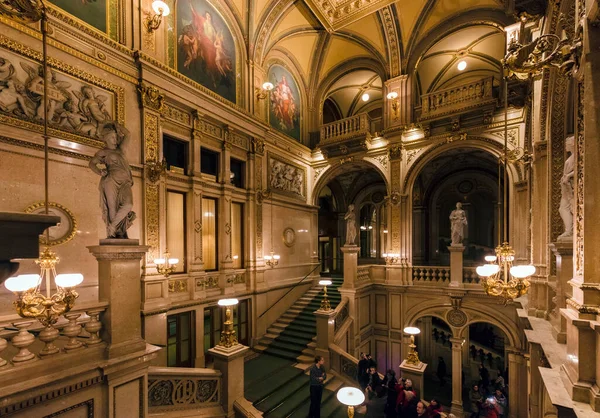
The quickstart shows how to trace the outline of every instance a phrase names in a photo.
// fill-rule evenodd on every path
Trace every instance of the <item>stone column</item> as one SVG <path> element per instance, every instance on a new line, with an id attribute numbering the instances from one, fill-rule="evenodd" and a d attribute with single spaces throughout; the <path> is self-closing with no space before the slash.
<path id="1" fill-rule="evenodd" d="M 325 311 L 320 309 L 314 312 L 316 319 L 317 337 L 315 353 L 317 355 L 323 356 L 325 360 L 325 364 L 331 364 L 330 359 L 329 346 L 334 342 L 334 321 L 335 311 L 333 310 Z"/>
<path id="2" fill-rule="evenodd" d="M 573 275 L 573 241 L 560 241 L 555 243 L 550 244 L 550 248 L 556 259 L 556 294 L 554 303 L 555 307 L 551 312 L 550 320 L 553 326 L 555 337 L 560 344 L 566 343 L 566 321 L 560 314 L 560 309 L 567 308 L 566 300 L 572 296 L 571 287 L 569 283 Z"/>
<path id="3" fill-rule="evenodd" d="M 235 417 L 235 412 L 233 406 L 235 400 L 244 397 L 244 358 L 248 350 L 246 346 L 239 344 L 227 348 L 218 345 L 208 350 L 214 359 L 214 369 L 219 370 L 222 374 L 222 393 L 221 404 L 228 417 Z"/>
<path id="4" fill-rule="evenodd" d="M 463 340 L 459 338 L 451 337 L 450 341 L 452 344 L 452 390 L 451 413 L 455 414 L 458 418 L 463 416 L 462 387 L 462 344 Z"/>
<path id="5" fill-rule="evenodd" d="M 465 248 L 464 246 L 459 244 L 460 245 L 451 245 L 447 247 L 450 253 L 450 277 L 451 281 L 450 286 L 453 287 L 463 287 L 463 255 Z"/>
<path id="6" fill-rule="evenodd" d="M 109 305 L 103 317 L 102 339 L 108 343 L 107 352 L 109 359 L 145 350 L 146 344 L 142 338 L 140 313 L 141 297 L 140 270 L 140 262 L 148 250 L 148 246 L 140 246 L 137 239 L 106 239 L 100 241 L 100 245 L 87 247 L 98 261 L 99 299 L 107 301 Z"/>
<path id="7" fill-rule="evenodd" d="M 360 250 L 360 247 L 353 245 L 346 245 L 340 248 L 343 253 L 344 259 L 344 280 L 342 288 L 349 289 L 354 289 L 357 284 L 357 278 L 358 254 Z"/>

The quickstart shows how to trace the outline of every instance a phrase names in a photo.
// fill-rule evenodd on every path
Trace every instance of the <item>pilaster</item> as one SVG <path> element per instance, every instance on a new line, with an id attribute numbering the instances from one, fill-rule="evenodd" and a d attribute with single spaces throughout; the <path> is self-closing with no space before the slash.
<path id="1" fill-rule="evenodd" d="M 451 337 L 449 340 L 452 344 L 452 391 L 451 412 L 457 416 L 463 416 L 462 387 L 462 349 L 463 339 Z"/>
<path id="2" fill-rule="evenodd" d="M 344 259 L 344 281 L 342 287 L 344 289 L 352 289 L 356 288 L 357 284 L 357 278 L 358 254 L 360 250 L 360 247 L 353 245 L 346 245 L 341 248 Z"/>
<path id="3" fill-rule="evenodd" d="M 451 245 L 447 247 L 450 253 L 450 281 L 451 279 L 450 287 L 463 287 L 463 255 L 465 248 L 463 245 L 457 244 L 459 245 Z"/>
<path id="4" fill-rule="evenodd" d="M 385 102 L 385 128 L 407 126 L 412 122 L 412 89 L 409 75 L 400 75 L 400 76 L 390 79 L 385 82 L 384 100 Z M 387 95 L 393 92 L 398 96 L 393 99 L 388 99 Z"/>

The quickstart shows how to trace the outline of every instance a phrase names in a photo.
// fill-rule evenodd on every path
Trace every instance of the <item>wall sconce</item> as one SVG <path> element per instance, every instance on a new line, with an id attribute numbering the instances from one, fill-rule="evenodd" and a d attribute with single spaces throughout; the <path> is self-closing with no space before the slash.
<path id="1" fill-rule="evenodd" d="M 385 258 L 386 264 L 386 265 L 390 265 L 398 263 L 399 259 L 399 254 L 397 253 L 385 253 L 381 255 Z"/>
<path id="2" fill-rule="evenodd" d="M 320 310 L 326 311 L 330 311 L 331 307 L 330 302 L 327 297 L 327 286 L 332 284 L 331 280 L 326 279 L 324 280 L 320 280 L 318 284 L 324 286 L 324 295 L 322 300 L 321 301 Z"/>
<path id="3" fill-rule="evenodd" d="M 393 119 L 398 119 L 399 103 L 398 97 L 398 93 L 394 91 L 388 93 L 386 97 L 390 102 L 391 100 L 391 106 L 393 114 Z"/>
<path id="4" fill-rule="evenodd" d="M 169 258 L 170 254 L 168 250 L 166 250 L 163 258 L 154 259 L 154 263 L 156 267 L 158 273 L 164 275 L 166 279 L 174 272 L 180 259 L 174 258 Z"/>
<path id="5" fill-rule="evenodd" d="M 280 255 L 273 253 L 275 252 L 271 250 L 270 255 L 265 255 L 263 259 L 267 260 L 265 264 L 272 268 L 273 268 L 278 265 L 280 259 Z"/>
<path id="6" fill-rule="evenodd" d="M 148 15 L 145 20 L 144 23 L 149 33 L 158 29 L 162 21 L 162 18 L 168 16 L 170 13 L 170 9 L 166 3 L 160 0 L 156 0 L 152 2 L 153 15 Z"/>
<path id="7" fill-rule="evenodd" d="M 270 82 L 266 82 L 262 84 L 262 89 L 256 88 L 256 96 L 258 100 L 260 100 L 264 99 L 268 96 L 270 91 L 274 88 L 274 85 Z"/>

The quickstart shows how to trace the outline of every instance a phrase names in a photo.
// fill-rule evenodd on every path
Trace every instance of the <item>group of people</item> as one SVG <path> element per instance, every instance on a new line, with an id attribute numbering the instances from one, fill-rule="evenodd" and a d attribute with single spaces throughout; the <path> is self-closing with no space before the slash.
<path id="1" fill-rule="evenodd" d="M 394 370 L 388 369 L 383 379 L 379 376 L 376 364 L 370 354 L 360 353 L 360 359 L 358 364 L 357 379 L 360 386 L 365 392 L 365 402 L 367 409 L 366 415 L 370 417 L 403 418 L 439 418 L 443 408 L 436 399 L 432 399 L 427 406 L 418 396 L 411 380 L 402 378 L 398 380 Z"/>
<path id="2" fill-rule="evenodd" d="M 470 418 L 486 417 L 487 418 L 503 418 L 506 416 L 507 400 L 507 389 L 502 371 L 498 370 L 495 380 L 491 381 L 488 369 L 481 362 L 479 369 L 480 379 L 478 383 L 473 385 L 469 393 L 469 397 L 471 406 L 470 409 L 471 413 Z"/>

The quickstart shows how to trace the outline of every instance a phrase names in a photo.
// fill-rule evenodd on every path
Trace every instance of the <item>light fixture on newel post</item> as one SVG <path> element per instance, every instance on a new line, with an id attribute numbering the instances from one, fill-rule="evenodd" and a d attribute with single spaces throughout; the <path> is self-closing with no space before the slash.
<path id="1" fill-rule="evenodd" d="M 154 264 L 156 265 L 156 269 L 158 273 L 163 275 L 167 278 L 176 270 L 179 259 L 177 258 L 171 258 L 168 249 L 167 249 L 164 254 L 161 258 L 154 259 Z"/>
<path id="2" fill-rule="evenodd" d="M 327 296 L 327 286 L 332 284 L 332 281 L 327 279 L 326 279 L 318 281 L 320 286 L 321 284 L 324 288 L 324 293 L 323 297 L 321 301 L 320 310 L 326 311 L 330 311 L 331 307 L 330 302 Z"/>
<path id="3" fill-rule="evenodd" d="M 502 200 L 503 236 L 502 244 L 499 243 L 495 250 L 495 255 L 490 255 L 485 257 L 486 264 L 477 267 L 476 272 L 481 278 L 481 282 L 486 293 L 491 296 L 501 298 L 505 304 L 527 293 L 530 286 L 528 278 L 535 273 L 536 269 L 534 265 L 522 265 L 514 266 L 515 252 L 508 242 L 508 208 L 507 204 L 508 194 L 508 163 L 511 158 L 508 148 L 508 69 L 504 79 L 504 144 L 503 153 L 498 162 L 503 168 Z M 498 189 L 500 194 L 501 185 L 500 181 L 502 176 L 498 175 Z M 505 61 L 503 61 L 504 67 L 508 67 Z M 510 56 L 510 49 L 506 56 Z M 499 224 L 502 218 L 498 217 Z M 500 224 L 497 229 L 500 231 Z"/>
<path id="4" fill-rule="evenodd" d="M 56 353 L 60 350 L 52 343 L 59 337 L 59 332 L 54 326 L 60 317 L 71 310 L 79 294 L 73 288 L 83 282 L 83 276 L 77 273 L 73 274 L 56 274 L 56 266 L 60 260 L 56 253 L 50 249 L 50 232 L 47 228 L 45 241 L 46 245 L 36 262 L 40 269 L 40 274 L 26 274 L 10 278 L 5 281 L 5 287 L 16 295 L 18 299 L 13 302 L 18 315 L 24 318 L 36 318 L 45 328 L 40 332 L 39 337 L 46 345 L 40 352 L 42 356 Z M 43 0 L 29 0 L 14 2 L 0 2 L 0 13 L 25 22 L 30 23 L 41 21 L 42 45 L 42 57 L 43 91 L 41 104 L 43 113 L 44 166 L 45 215 L 49 215 L 49 173 L 48 96 L 48 74 L 47 36 L 48 31 L 46 10 Z M 56 287 L 55 293 L 51 293 L 52 278 Z M 18 329 L 26 329 L 26 324 L 17 324 Z M 46 291 L 41 291 L 44 286 Z M 29 360 L 24 358 L 20 361 Z"/>
<path id="5" fill-rule="evenodd" d="M 422 363 L 421 362 L 418 356 L 418 352 L 416 350 L 415 340 L 415 336 L 421 333 L 420 329 L 416 327 L 405 327 L 403 332 L 410 335 L 409 352 L 405 360 L 407 364 L 418 366 Z"/>
<path id="6" fill-rule="evenodd" d="M 170 13 L 170 8 L 164 1 L 156 0 L 152 2 L 152 9 L 154 13 L 150 15 L 150 14 L 145 18 L 144 23 L 148 32 L 152 32 L 158 29 L 162 21 L 162 18 L 168 16 Z"/>
<path id="7" fill-rule="evenodd" d="M 354 407 L 362 404 L 365 400 L 365 396 L 363 392 L 359 389 L 354 387 L 343 387 L 338 390 L 336 397 L 343 404 L 348 406 L 348 418 L 354 418 Z"/>
<path id="8" fill-rule="evenodd" d="M 221 332 L 220 341 L 218 345 L 225 348 L 229 348 L 233 346 L 238 344 L 238 342 L 233 324 L 233 316 L 232 311 L 233 307 L 238 304 L 238 299 L 233 298 L 231 299 L 222 299 L 217 302 L 219 306 L 225 307 L 225 320 L 223 323 L 223 329 Z"/>

